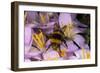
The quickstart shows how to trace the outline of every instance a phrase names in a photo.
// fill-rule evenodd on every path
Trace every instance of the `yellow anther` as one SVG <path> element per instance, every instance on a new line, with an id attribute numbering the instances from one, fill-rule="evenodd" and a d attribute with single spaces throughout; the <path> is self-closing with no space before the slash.
<path id="1" fill-rule="evenodd" d="M 69 39 L 73 39 L 73 38 L 75 34 L 73 31 L 74 27 L 74 25 L 72 24 L 67 24 L 69 25 L 65 25 L 63 28 L 63 29 L 65 36 L 69 38 Z"/>
<path id="2" fill-rule="evenodd" d="M 85 59 L 85 50 L 86 49 L 82 48 L 82 59 Z"/>
<path id="3" fill-rule="evenodd" d="M 42 32 L 38 34 L 33 34 L 33 36 L 32 37 L 35 42 L 39 47 L 40 48 L 44 48 L 44 37 L 42 33 Z"/>
<path id="4" fill-rule="evenodd" d="M 90 54 L 89 50 L 86 54 L 88 60 L 89 58 L 90 60 Z"/>
<path id="5" fill-rule="evenodd" d="M 46 22 L 46 19 L 45 15 L 41 14 L 40 13 L 40 17 L 43 24 Z"/>

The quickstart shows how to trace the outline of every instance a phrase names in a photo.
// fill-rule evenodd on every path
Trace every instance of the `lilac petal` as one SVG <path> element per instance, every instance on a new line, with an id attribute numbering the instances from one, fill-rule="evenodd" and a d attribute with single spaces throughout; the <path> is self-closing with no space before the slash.
<path id="1" fill-rule="evenodd" d="M 67 51 L 67 47 L 63 44 L 60 46 L 61 50 L 63 50 Z"/>
<path id="2" fill-rule="evenodd" d="M 24 49 L 25 55 L 28 55 L 29 51 L 31 47 L 29 46 L 25 46 L 25 51 Z"/>
<path id="3" fill-rule="evenodd" d="M 33 23 L 33 21 L 36 21 L 36 19 L 38 16 L 37 12 L 29 11 L 27 12 L 26 21 L 28 24 Z"/>
<path id="4" fill-rule="evenodd" d="M 87 27 L 88 26 L 82 23 L 76 19 L 74 22 L 77 26 Z"/>
<path id="5" fill-rule="evenodd" d="M 51 27 L 49 26 L 54 26 L 55 22 L 51 22 L 47 23 L 48 26 Z"/>
<path id="6" fill-rule="evenodd" d="M 77 26 L 83 27 L 87 27 L 87 25 L 83 24 L 78 21 L 73 21 L 73 23 Z M 84 32 L 86 29 L 87 28 L 77 28 L 82 32 Z"/>
<path id="7" fill-rule="evenodd" d="M 42 53 L 40 51 L 36 51 L 34 52 L 29 52 L 29 54 L 28 55 L 32 57 L 33 55 L 33 57 L 38 55 Z"/>
<path id="8" fill-rule="evenodd" d="M 67 25 L 72 22 L 71 14 L 67 13 L 60 13 L 59 17 L 59 21 L 60 27 L 64 27 L 62 26 Z"/>
<path id="9" fill-rule="evenodd" d="M 72 13 L 71 14 L 72 20 L 75 20 L 77 15 L 78 14 Z"/>
<path id="10" fill-rule="evenodd" d="M 87 28 L 78 28 L 81 32 L 82 30 L 82 34 Z"/>
<path id="11" fill-rule="evenodd" d="M 39 56 L 41 53 L 41 51 L 39 51 L 35 48 L 33 48 L 35 50 L 31 50 L 32 48 L 28 48 L 30 49 L 26 48 L 25 51 L 25 56 L 26 60 L 28 58 L 37 57 L 41 57 Z"/>
<path id="12" fill-rule="evenodd" d="M 82 53 L 82 51 L 80 50 L 78 50 L 74 52 L 76 56 L 78 59 L 82 59 L 81 55 Z"/>
<path id="13" fill-rule="evenodd" d="M 73 52 L 77 50 L 79 48 L 71 41 L 67 41 L 68 48 L 67 51 L 69 52 Z"/>
<path id="14" fill-rule="evenodd" d="M 84 45 L 85 49 L 89 50 L 90 49 L 88 44 L 86 44 Z"/>
<path id="15" fill-rule="evenodd" d="M 42 59 L 41 60 L 41 55 L 39 55 L 32 57 L 33 59 L 33 61 L 41 61 Z"/>
<path id="16" fill-rule="evenodd" d="M 85 31 L 87 29 L 85 28 L 80 28 L 77 26 L 83 27 L 87 27 L 87 25 L 83 24 L 78 21 L 73 21 L 74 25 L 78 27 L 77 29 L 81 31 L 81 33 Z"/>
<path id="17" fill-rule="evenodd" d="M 81 47 L 83 47 L 85 42 L 85 39 L 80 35 L 75 35 L 74 37 L 74 41 Z"/>
<path id="18" fill-rule="evenodd" d="M 44 60 L 56 60 L 60 58 L 60 57 L 57 51 L 52 51 L 54 50 L 50 51 L 47 51 L 47 52 L 43 54 Z"/>
<path id="19" fill-rule="evenodd" d="M 68 57 L 68 59 L 73 60 L 73 59 L 77 59 L 79 58 L 75 56 L 72 56 Z"/>
<path id="20" fill-rule="evenodd" d="M 77 28 L 74 28 L 73 31 L 75 33 L 82 33 L 82 31 Z"/>
<path id="21" fill-rule="evenodd" d="M 31 28 L 27 26 L 25 26 L 25 45 L 30 45 L 32 39 L 32 35 Z"/>
<path id="22" fill-rule="evenodd" d="M 75 52 L 67 52 L 67 58 L 72 57 L 70 56 L 74 56 L 73 53 Z"/>
<path id="23" fill-rule="evenodd" d="M 49 39 L 46 43 L 46 48 L 48 48 L 51 43 Z"/>
<path id="24" fill-rule="evenodd" d="M 37 25 L 32 23 L 33 24 L 25 24 L 30 28 L 37 27 Z"/>
<path id="25" fill-rule="evenodd" d="M 53 32 L 53 30 L 55 22 L 51 22 L 49 23 L 45 26 L 40 26 L 41 29 L 42 27 L 43 32 L 46 32 L 44 33 L 49 34 Z"/>

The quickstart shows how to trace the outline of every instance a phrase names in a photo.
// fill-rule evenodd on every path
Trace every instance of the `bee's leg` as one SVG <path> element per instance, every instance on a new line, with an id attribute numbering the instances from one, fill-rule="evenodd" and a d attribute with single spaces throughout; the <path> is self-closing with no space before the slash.
<path id="1" fill-rule="evenodd" d="M 59 51 L 59 56 L 62 57 L 61 52 L 62 52 L 60 46 L 58 47 Z"/>

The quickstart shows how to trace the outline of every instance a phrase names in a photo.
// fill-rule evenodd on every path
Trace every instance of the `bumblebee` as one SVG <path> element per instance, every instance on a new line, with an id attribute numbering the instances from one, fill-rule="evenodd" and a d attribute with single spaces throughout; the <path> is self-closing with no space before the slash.
<path id="1" fill-rule="evenodd" d="M 53 32 L 51 34 L 47 35 L 47 39 L 50 40 L 51 43 L 46 50 L 48 50 L 51 46 L 54 50 L 58 51 L 59 54 L 62 58 L 61 52 L 62 54 L 62 51 L 60 47 L 60 45 L 63 45 L 61 44 L 65 45 L 66 49 L 68 48 L 66 41 L 67 40 L 71 40 L 68 36 L 65 35 L 62 28 L 60 28 L 59 24 L 56 23 L 54 26 Z M 72 40 L 74 44 L 80 49 L 81 47 L 73 40 Z M 76 56 L 74 53 L 72 54 Z"/>
<path id="2" fill-rule="evenodd" d="M 51 46 L 54 50 L 59 51 L 59 55 L 61 56 L 61 52 L 60 45 L 64 43 L 67 48 L 67 45 L 65 39 L 67 39 L 64 35 L 64 34 L 60 28 L 61 27 L 57 24 L 54 25 L 54 30 L 51 34 L 47 35 L 47 39 L 50 40 L 50 44 L 51 43 L 46 50 L 47 51 Z"/>

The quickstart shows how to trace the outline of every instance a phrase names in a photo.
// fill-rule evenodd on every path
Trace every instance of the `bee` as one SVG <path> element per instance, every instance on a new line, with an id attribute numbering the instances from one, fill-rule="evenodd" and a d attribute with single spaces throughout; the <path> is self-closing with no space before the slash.
<path id="1" fill-rule="evenodd" d="M 50 40 L 50 44 L 51 43 L 46 50 L 47 51 L 50 47 L 54 48 L 52 49 L 58 51 L 60 57 L 62 57 L 61 52 L 62 54 L 61 45 L 62 45 L 66 47 L 66 49 L 68 49 L 68 45 L 67 45 L 66 41 L 70 40 L 74 42 L 73 43 L 80 49 L 81 47 L 73 40 L 71 40 L 73 39 L 68 37 L 70 36 L 66 36 L 64 33 L 63 28 L 62 29 L 59 25 L 59 23 L 55 23 L 57 24 L 54 24 L 53 32 L 51 34 L 47 35 L 46 35 L 48 40 Z M 76 56 L 74 52 L 73 54 L 75 56 Z"/>
<path id="2" fill-rule="evenodd" d="M 46 35 L 48 40 L 50 40 L 50 44 L 51 43 L 46 50 L 47 51 L 51 46 L 53 49 L 54 50 L 59 51 L 59 55 L 61 56 L 61 50 L 60 46 L 61 44 L 65 44 L 66 48 L 67 46 L 65 38 L 66 40 L 67 38 L 62 31 L 63 30 L 59 28 L 61 27 L 56 23 L 55 25 L 54 23 L 54 28 L 52 33 L 48 35 Z"/>

